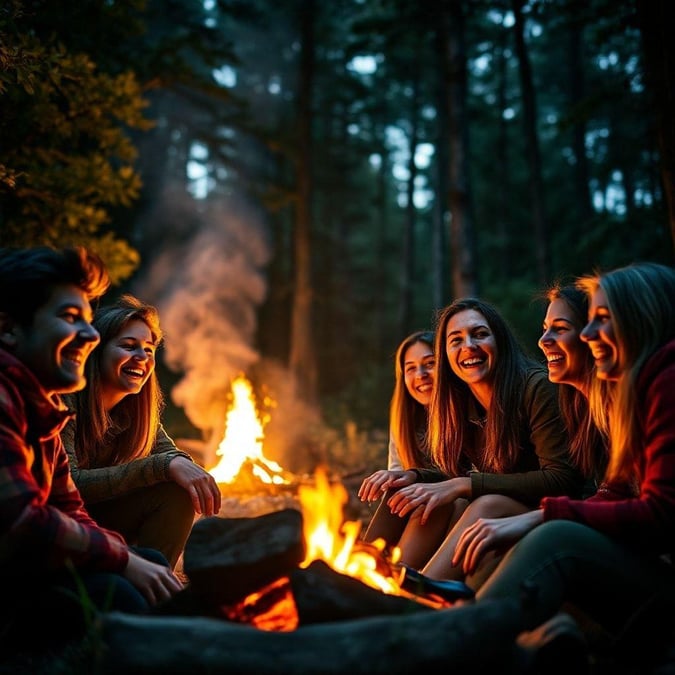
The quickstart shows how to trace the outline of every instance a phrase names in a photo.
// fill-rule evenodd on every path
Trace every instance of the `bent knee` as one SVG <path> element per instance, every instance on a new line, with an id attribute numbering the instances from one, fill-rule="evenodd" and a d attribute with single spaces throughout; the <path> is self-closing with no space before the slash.
<path id="1" fill-rule="evenodd" d="M 496 518 L 519 514 L 531 510 L 529 507 L 514 499 L 503 495 L 493 494 L 487 494 L 479 497 L 471 502 L 467 508 L 467 512 L 472 514 L 475 518 Z"/>
<path id="2" fill-rule="evenodd" d="M 175 482 L 165 482 L 154 485 L 147 489 L 152 493 L 151 499 L 159 509 L 172 514 L 177 518 L 193 519 L 195 514 L 195 510 L 189 493 L 183 488 Z"/>

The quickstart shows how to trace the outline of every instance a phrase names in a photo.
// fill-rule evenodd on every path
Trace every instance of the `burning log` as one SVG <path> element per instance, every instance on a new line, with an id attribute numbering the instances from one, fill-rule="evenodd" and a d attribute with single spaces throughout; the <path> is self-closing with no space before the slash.
<path id="1" fill-rule="evenodd" d="M 333 568 L 317 558 L 304 569 L 305 544 L 302 513 L 292 508 L 253 518 L 205 518 L 196 523 L 186 546 L 183 566 L 191 584 L 151 617 L 111 613 L 100 617 L 94 636 L 103 647 L 96 667 L 103 675 L 120 672 L 146 674 L 194 673 L 258 675 L 290 673 L 296 675 L 382 673 L 394 675 L 433 669 L 478 673 L 518 673 L 510 667 L 516 630 L 513 625 L 515 604 L 512 600 L 442 609 L 411 594 L 387 594 Z M 377 561 L 383 572 L 392 571 L 385 559 Z"/>
<path id="2" fill-rule="evenodd" d="M 302 513 L 293 509 L 285 509 L 253 518 L 229 518 L 211 517 L 198 520 L 194 525 L 185 547 L 183 564 L 185 573 L 191 583 L 191 593 L 209 607 L 235 602 L 280 578 L 286 576 L 302 562 L 306 551 L 303 535 Z"/>
<path id="3" fill-rule="evenodd" d="M 513 662 L 513 643 L 517 632 L 512 622 L 516 604 L 510 599 L 440 610 L 311 625 L 289 632 L 266 632 L 251 627 L 208 618 L 164 617 L 144 617 L 112 613 L 103 616 L 98 629 L 104 646 L 99 664 L 103 675 L 111 673 L 178 675 L 183 673 L 219 675 L 279 675 L 287 673 L 295 675 L 337 674 L 364 675 L 407 675 L 413 672 L 470 672 L 474 675 L 496 673 L 505 675 L 519 673 Z"/>

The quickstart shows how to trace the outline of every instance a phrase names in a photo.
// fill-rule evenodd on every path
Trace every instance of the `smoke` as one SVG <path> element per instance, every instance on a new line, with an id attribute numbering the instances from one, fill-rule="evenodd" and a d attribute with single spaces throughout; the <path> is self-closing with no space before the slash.
<path id="1" fill-rule="evenodd" d="M 146 275 L 136 285 L 143 290 L 138 295 L 157 304 L 165 336 L 164 360 L 168 368 L 183 375 L 170 392 L 171 400 L 183 409 L 190 422 L 208 438 L 222 430 L 232 381 L 238 374 L 248 372 L 260 357 L 254 346 L 258 308 L 266 297 L 267 285 L 264 271 L 272 253 L 268 233 L 263 216 L 251 207 L 228 198 L 202 204 L 198 212 L 194 201 L 168 196 L 162 202 L 161 210 L 151 217 L 154 237 L 160 239 Z"/>

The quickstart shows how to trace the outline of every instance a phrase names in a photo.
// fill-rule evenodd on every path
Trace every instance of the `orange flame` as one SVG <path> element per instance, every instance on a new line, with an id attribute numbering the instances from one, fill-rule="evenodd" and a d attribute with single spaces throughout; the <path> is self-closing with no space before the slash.
<path id="1" fill-rule="evenodd" d="M 349 497 L 341 482 L 331 486 L 323 467 L 319 467 L 315 475 L 316 487 L 300 486 L 298 496 L 302 507 L 304 534 L 307 550 L 305 559 L 301 566 L 306 567 L 314 560 L 321 559 L 337 571 L 354 577 L 383 592 L 391 594 L 400 594 L 400 588 L 396 580 L 378 570 L 378 560 L 370 551 L 360 551 L 354 547 L 361 529 L 361 523 L 356 521 L 343 521 L 343 508 Z M 379 548 L 381 553 L 384 543 Z"/>
<path id="2" fill-rule="evenodd" d="M 264 436 L 263 424 L 258 414 L 251 385 L 242 374 L 232 382 L 233 402 L 226 415 L 226 433 L 215 454 L 220 457 L 219 463 L 208 471 L 220 483 L 230 483 L 234 481 L 242 466 L 248 459 L 251 463 L 253 472 L 263 483 L 283 484 L 288 482 L 282 475 L 282 467 L 277 463 L 264 457 L 262 448 Z"/>

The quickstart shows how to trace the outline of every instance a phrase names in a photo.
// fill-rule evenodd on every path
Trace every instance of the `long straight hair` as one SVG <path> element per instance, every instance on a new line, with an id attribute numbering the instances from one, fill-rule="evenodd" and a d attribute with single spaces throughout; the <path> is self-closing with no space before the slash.
<path id="1" fill-rule="evenodd" d="M 436 379 L 429 411 L 429 434 L 432 457 L 436 465 L 450 475 L 455 476 L 465 471 L 461 464 L 465 437 L 469 431 L 469 402 L 473 396 L 467 384 L 453 373 L 446 355 L 446 331 L 449 320 L 458 313 L 467 310 L 474 310 L 482 314 L 494 336 L 496 345 L 496 355 L 493 378 L 493 390 L 489 408 L 486 412 L 485 431 L 484 464 L 487 469 L 494 472 L 510 472 L 515 465 L 520 453 L 519 431 L 522 420 L 519 412 L 528 373 L 536 369 L 544 372 L 543 366 L 527 355 L 505 320 L 495 308 L 487 302 L 474 298 L 464 298 L 456 300 L 440 311 L 436 321 L 435 348 L 437 359 Z"/>
<path id="2" fill-rule="evenodd" d="M 395 357 L 395 384 L 390 404 L 390 434 L 394 441 L 404 469 L 425 466 L 429 461 L 427 448 L 420 446 L 420 439 L 426 447 L 426 437 L 428 416 L 427 408 L 412 397 L 405 384 L 405 355 L 408 348 L 417 343 L 424 343 L 434 350 L 434 333 L 430 331 L 418 331 L 408 336 L 402 341 L 397 349 Z"/>
<path id="3" fill-rule="evenodd" d="M 675 269 L 656 263 L 635 263 L 603 274 L 598 273 L 580 278 L 578 285 L 591 297 L 598 287 L 604 291 L 618 348 L 619 376 L 613 387 L 609 403 L 598 398 L 597 391 L 591 403 L 591 411 L 599 420 L 606 414 L 610 437 L 610 448 L 607 480 L 629 483 L 642 478 L 642 468 L 644 444 L 644 431 L 635 412 L 638 406 L 636 384 L 643 366 L 660 347 L 675 337 Z"/>
<path id="4" fill-rule="evenodd" d="M 153 446 L 159 425 L 163 399 L 156 374 L 154 370 L 138 394 L 128 394 L 109 411 L 105 411 L 101 403 L 102 399 L 101 360 L 105 345 L 117 336 L 131 321 L 138 320 L 144 322 L 150 330 L 154 344 L 158 347 L 163 337 L 156 308 L 143 303 L 132 295 L 124 295 L 113 305 L 102 307 L 96 311 L 93 324 L 101 336 L 101 340 L 84 367 L 88 386 L 70 399 L 77 414 L 75 438 L 75 447 L 80 468 L 94 468 L 121 464 L 149 454 Z"/>
<path id="5" fill-rule="evenodd" d="M 585 354 L 581 381 L 578 387 L 564 383 L 558 385 L 558 398 L 561 415 L 570 437 L 570 454 L 576 466 L 586 478 L 602 479 L 607 465 L 608 443 L 606 428 L 599 429 L 591 414 L 589 401 L 593 391 L 597 390 L 597 395 L 606 401 L 608 383 L 599 380 L 595 375 L 595 363 L 590 349 L 579 340 Z M 572 284 L 561 285 L 558 281 L 543 294 L 549 303 L 559 299 L 566 304 L 572 315 L 574 326 L 580 333 L 586 324 L 588 317 L 588 295 Z"/>

